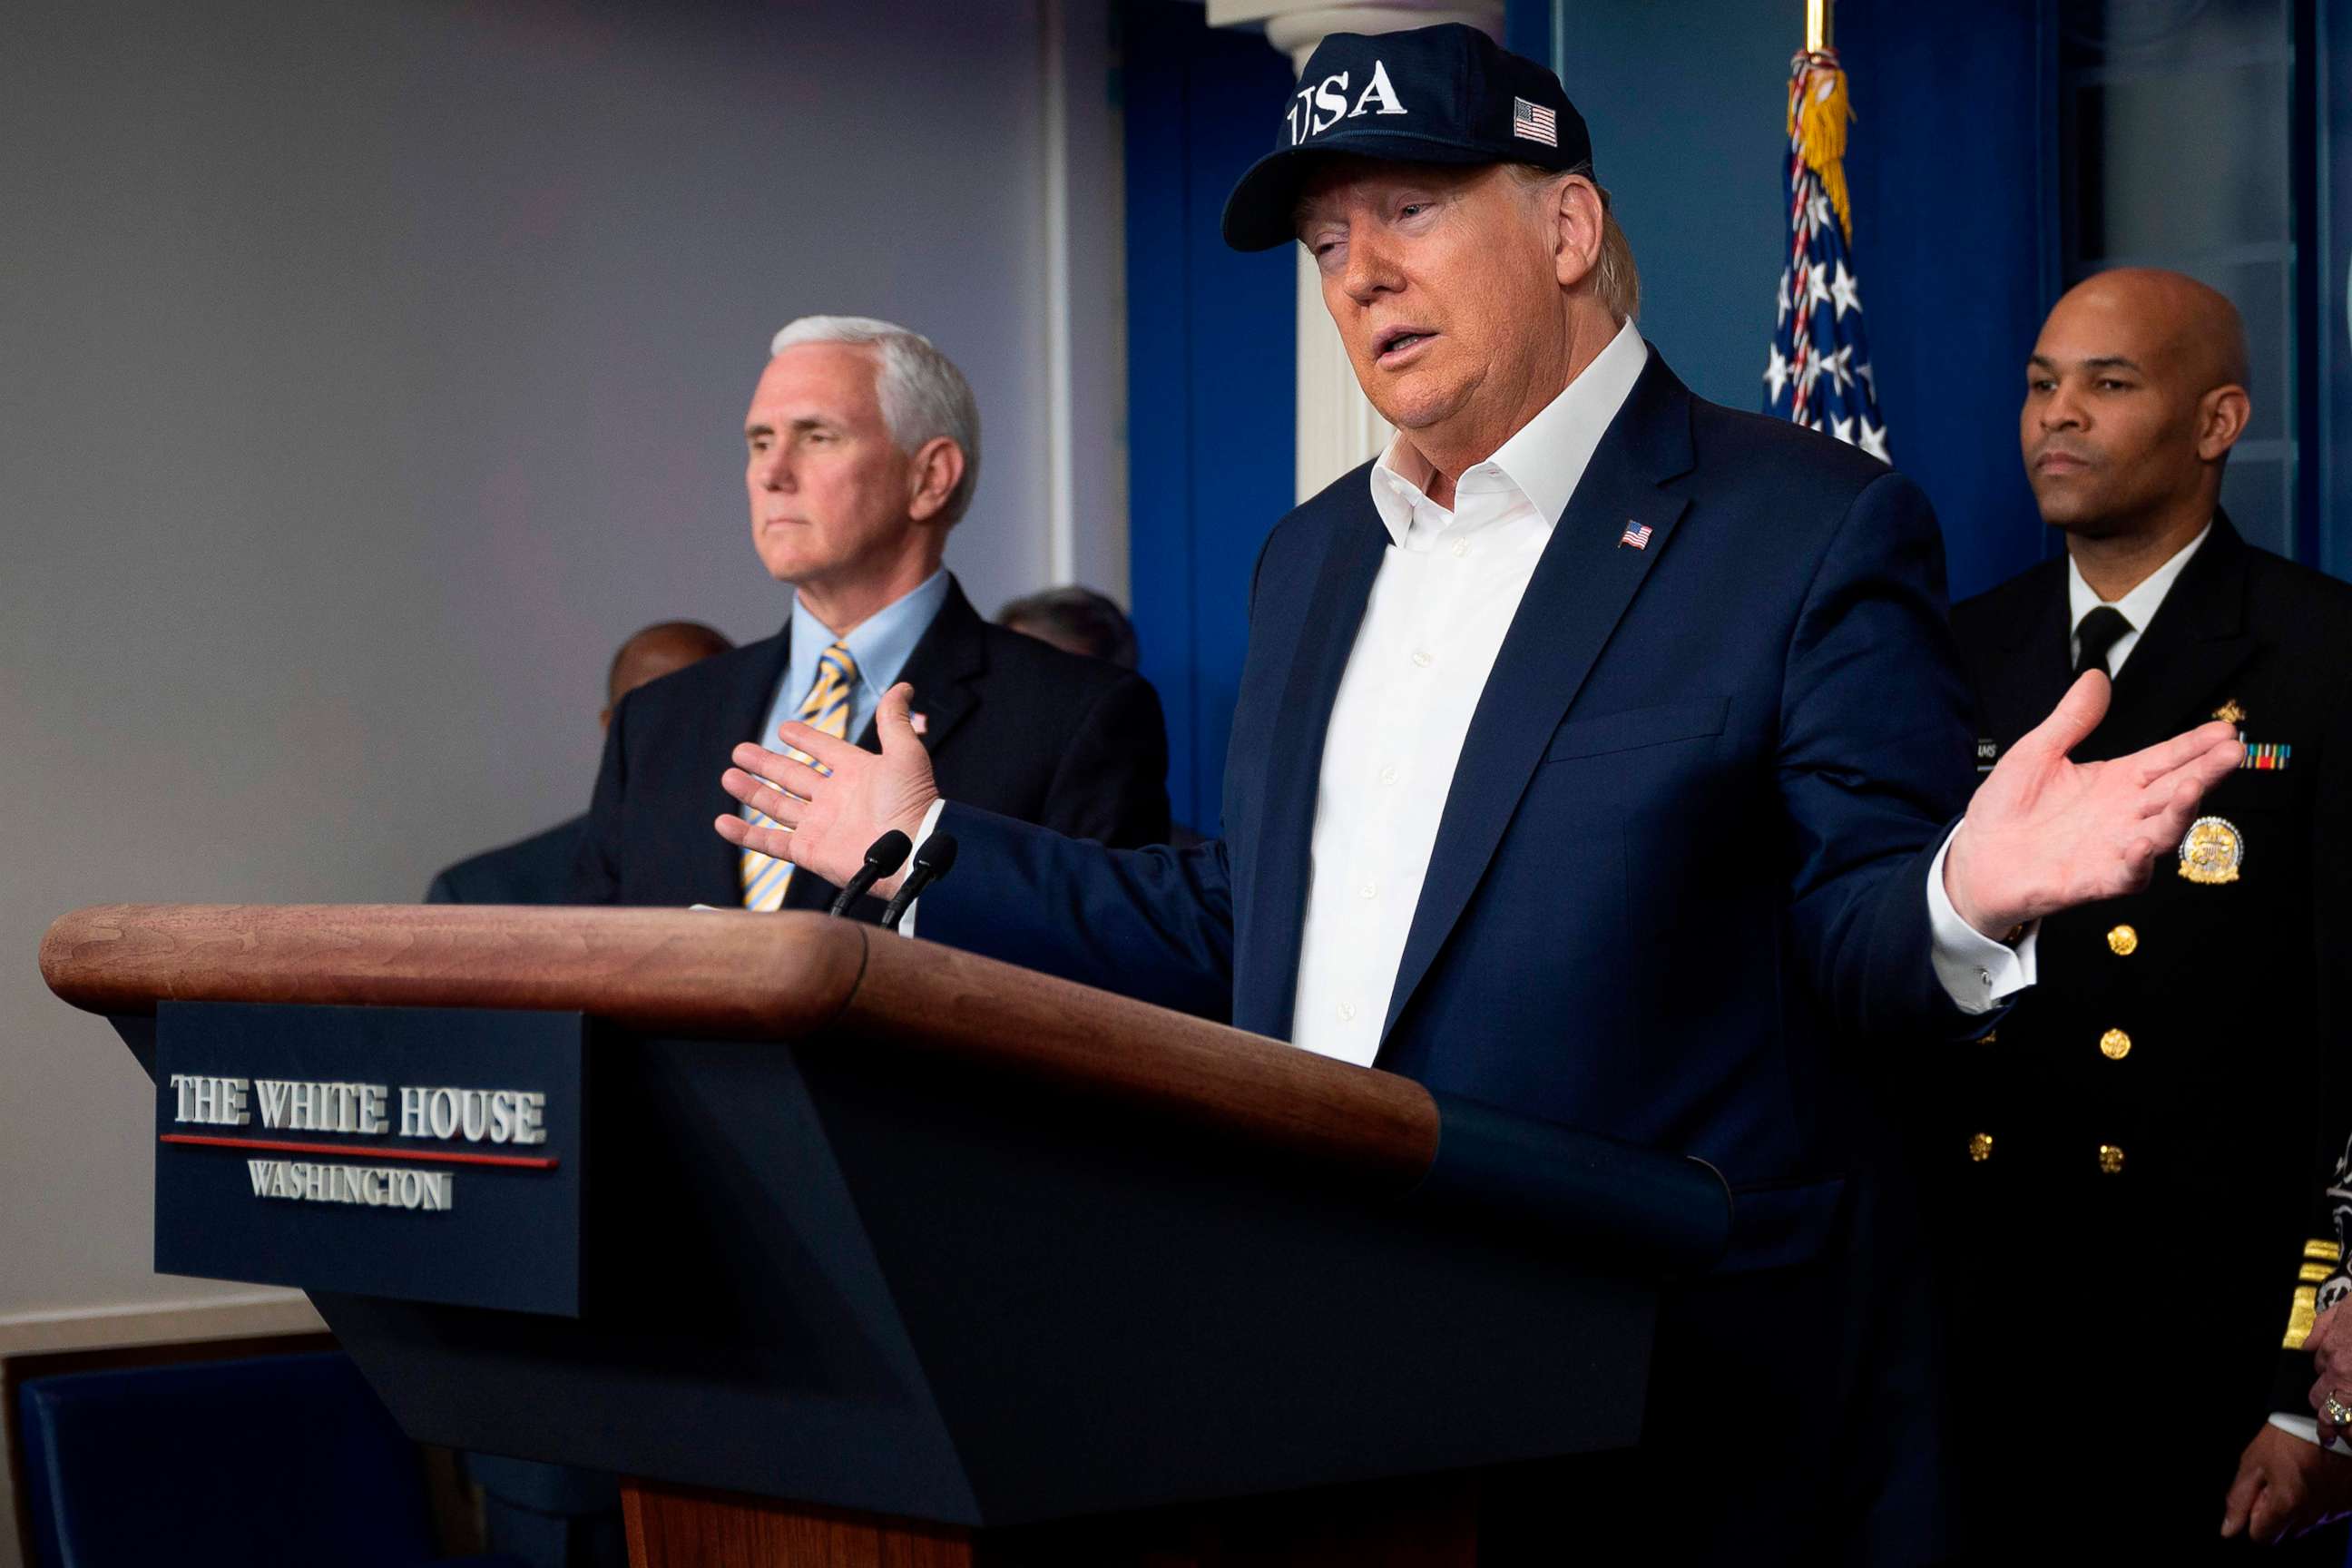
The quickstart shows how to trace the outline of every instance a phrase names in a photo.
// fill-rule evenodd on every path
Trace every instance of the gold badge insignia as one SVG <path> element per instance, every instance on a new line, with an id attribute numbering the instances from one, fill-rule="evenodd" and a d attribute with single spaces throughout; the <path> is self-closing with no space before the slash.
<path id="1" fill-rule="evenodd" d="M 2179 875 L 2193 882 L 2210 886 L 2233 883 L 2239 879 L 2245 848 L 2242 833 L 2231 822 L 2218 816 L 2205 816 L 2192 823 L 2179 847 Z"/>
<path id="2" fill-rule="evenodd" d="M 2242 723 L 2246 717 L 2245 710 L 2235 699 L 2231 699 L 2212 712 L 2212 718 L 2235 725 Z"/>

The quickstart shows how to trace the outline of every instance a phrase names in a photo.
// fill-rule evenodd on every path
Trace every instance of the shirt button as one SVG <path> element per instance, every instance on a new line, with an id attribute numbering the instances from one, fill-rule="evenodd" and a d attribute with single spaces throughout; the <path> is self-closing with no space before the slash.
<path id="1" fill-rule="evenodd" d="M 1412 655 L 1412 661 L 1416 667 L 1427 668 L 1433 663 L 1433 656 L 1426 650 L 1415 650 Z"/>
<path id="2" fill-rule="evenodd" d="M 1467 556 L 1469 552 L 1469 545 L 1467 542 L 1458 540 L 1452 544 L 1451 552 L 1454 558 L 1463 558 Z"/>
<path id="3" fill-rule="evenodd" d="M 1356 1016 L 1356 1006 L 1351 1003 L 1342 1002 L 1338 1005 L 1336 1011 L 1340 1022 L 1352 1022 Z"/>
<path id="4" fill-rule="evenodd" d="M 1358 890 L 1360 898 L 1369 901 L 1376 897 L 1377 890 L 1375 885 L 1370 882 L 1361 884 Z"/>

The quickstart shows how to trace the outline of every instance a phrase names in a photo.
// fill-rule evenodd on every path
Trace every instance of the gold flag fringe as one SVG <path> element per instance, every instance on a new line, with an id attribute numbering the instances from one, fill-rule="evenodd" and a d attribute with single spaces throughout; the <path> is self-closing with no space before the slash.
<path id="1" fill-rule="evenodd" d="M 1798 156 L 1818 175 L 1836 214 L 1847 243 L 1852 244 L 1850 199 L 1843 166 L 1849 123 L 1854 117 L 1848 97 L 1846 79 L 1832 48 L 1797 56 L 1789 89 L 1787 129 Z"/>

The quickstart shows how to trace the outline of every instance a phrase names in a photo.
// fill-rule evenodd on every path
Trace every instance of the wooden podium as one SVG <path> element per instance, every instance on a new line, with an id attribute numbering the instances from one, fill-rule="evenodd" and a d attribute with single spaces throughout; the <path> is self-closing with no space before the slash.
<path id="1" fill-rule="evenodd" d="M 1626 1448 L 1638 1439 L 1657 1280 L 1710 1261 L 1728 1235 L 1729 1197 L 1707 1167 L 1435 1097 L 1412 1081 L 986 960 L 814 915 L 432 906 L 105 906 L 66 916 L 42 943 L 42 972 L 59 997 L 110 1018 L 152 1075 L 180 1040 L 328 1039 L 341 1078 L 383 1078 L 412 1043 L 439 1041 L 448 1081 L 499 1087 L 509 1037 L 577 1026 L 581 1061 L 567 1147 L 539 1160 L 576 1184 L 577 1238 L 558 1221 L 508 1221 L 504 1241 L 482 1250 L 483 1204 L 539 1177 L 463 1166 L 455 1213 L 275 1202 L 259 1176 L 198 1228 L 300 1223 L 239 1277 L 302 1285 L 403 1426 L 418 1440 L 622 1473 L 634 1563 L 864 1565 L 1472 1564 L 1486 1468 Z M 158 1188 L 236 1160 L 252 1125 L 174 1137 L 164 1089 Z M 576 1312 L 452 1303 L 540 1285 L 519 1275 L 576 1257 Z M 426 1285 L 341 1289 L 419 1237 Z M 436 1160 L 360 1136 L 312 1134 L 312 1155 Z"/>

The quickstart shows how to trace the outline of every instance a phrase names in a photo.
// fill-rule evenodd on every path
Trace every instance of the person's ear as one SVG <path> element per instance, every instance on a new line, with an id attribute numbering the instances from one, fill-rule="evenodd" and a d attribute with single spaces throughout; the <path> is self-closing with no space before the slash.
<path id="1" fill-rule="evenodd" d="M 2251 416 L 2251 401 L 2244 388 L 2232 383 L 2208 391 L 2200 401 L 2197 420 L 2197 448 L 2200 461 L 2215 462 L 2226 455 L 2242 436 Z"/>
<path id="2" fill-rule="evenodd" d="M 1601 255 L 1606 222 L 1605 208 L 1598 187 L 1581 176 L 1570 176 L 1559 182 L 1546 215 L 1553 226 L 1555 277 L 1561 288 L 1575 288 L 1592 273 Z"/>
<path id="3" fill-rule="evenodd" d="M 940 515 L 959 486 L 966 468 L 966 458 L 955 441 L 946 437 L 935 437 L 916 450 L 910 464 L 909 515 L 917 521 L 929 521 Z"/>

